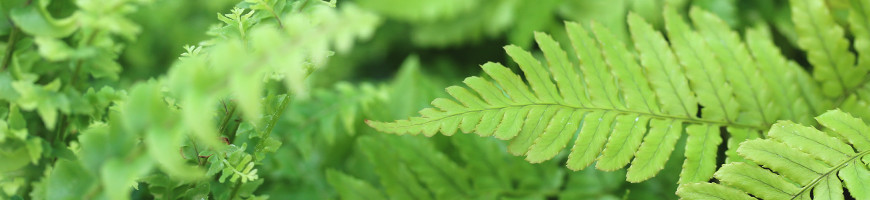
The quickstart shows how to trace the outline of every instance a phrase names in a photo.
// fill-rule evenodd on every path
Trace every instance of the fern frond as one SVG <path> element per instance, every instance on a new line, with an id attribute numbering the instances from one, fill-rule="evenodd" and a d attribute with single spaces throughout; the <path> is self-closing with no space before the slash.
<path id="1" fill-rule="evenodd" d="M 737 120 L 740 107 L 734 96 L 734 92 L 730 85 L 723 76 L 723 67 L 716 61 L 711 49 L 699 34 L 691 31 L 689 27 L 673 9 L 665 9 L 665 25 L 674 50 L 685 68 L 691 85 L 697 94 L 698 102 L 703 107 L 701 111 L 702 117 L 715 120 L 724 120 L 728 122 L 733 122 Z M 686 157 L 680 177 L 680 183 L 688 183 L 708 180 L 716 169 L 715 156 L 711 155 L 717 150 L 716 146 L 721 143 L 718 127 L 696 125 L 687 127 L 688 140 L 685 153 Z M 731 139 L 729 143 L 733 143 L 736 141 Z"/>
<path id="2" fill-rule="evenodd" d="M 698 23 L 713 23 L 718 26 L 703 33 L 728 36 L 728 45 L 739 44 L 739 49 L 729 49 L 719 46 L 717 51 L 734 51 L 736 63 L 716 59 L 710 46 L 671 10 L 666 15 L 671 45 L 643 19 L 630 13 L 628 22 L 637 55 L 607 29 L 593 22 L 589 31 L 575 23 L 567 22 L 566 28 L 580 65 L 573 63 L 559 44 L 545 33 L 535 33 L 535 39 L 541 49 L 546 63 L 540 61 L 529 52 L 513 45 L 506 46 L 505 50 L 523 72 L 526 82 L 511 70 L 497 63 L 487 63 L 481 66 L 490 78 L 470 77 L 463 81 L 468 87 L 452 86 L 445 89 L 455 100 L 439 98 L 431 102 L 434 107 L 420 111 L 421 116 L 389 123 L 368 120 L 369 125 L 381 131 L 402 134 L 423 134 L 430 137 L 439 131 L 449 136 L 458 131 L 511 141 L 508 151 L 516 155 L 525 155 L 528 162 L 537 163 L 551 159 L 560 153 L 574 139 L 566 165 L 573 170 L 583 169 L 597 161 L 596 168 L 607 171 L 620 169 L 631 163 L 626 179 L 635 183 L 653 177 L 663 168 L 684 127 L 688 127 L 689 142 L 682 183 L 707 181 L 716 169 L 715 153 L 723 139 L 720 135 L 720 127 L 727 127 L 739 136 L 728 142 L 734 146 L 744 139 L 758 137 L 758 132 L 764 129 L 762 125 L 779 116 L 767 88 L 737 99 L 730 85 L 737 81 L 749 81 L 741 86 L 744 91 L 755 87 L 767 87 L 754 60 L 738 37 L 724 23 L 709 16 L 698 19 Z M 730 73 L 738 78 L 722 78 L 723 71 L 732 69 Z M 741 110 L 741 104 L 754 104 L 749 109 Z M 698 117 L 698 104 L 704 107 Z"/>
<path id="3" fill-rule="evenodd" d="M 754 200 L 756 199 L 736 189 L 717 184 L 709 183 L 692 183 L 685 187 L 680 187 L 677 194 L 686 199 L 729 199 Z"/>
<path id="4" fill-rule="evenodd" d="M 407 165 L 384 164 L 375 167 L 375 171 L 379 176 L 386 194 L 391 197 L 398 199 L 418 199 L 427 200 L 433 198 L 422 184 L 419 183 L 417 178 Z M 386 150 L 387 146 L 381 145 L 374 138 L 366 137 L 358 139 L 360 147 L 364 150 L 363 153 L 374 163 L 401 163 L 401 160 L 395 151 Z"/>
<path id="5" fill-rule="evenodd" d="M 849 16 L 849 21 L 851 32 L 854 36 L 854 47 L 858 54 L 858 67 L 864 70 L 870 69 L 870 2 L 858 0 L 850 0 L 851 8 Z"/>
<path id="6" fill-rule="evenodd" d="M 671 44 L 682 65 L 684 66 L 692 88 L 696 92 L 699 103 L 702 107 L 703 118 L 731 122 L 735 121 L 738 115 L 739 106 L 733 95 L 733 89 L 726 81 L 722 75 L 722 68 L 716 60 L 711 51 L 701 36 L 691 30 L 686 22 L 672 9 L 666 9 L 665 14 L 665 24 Z"/>
<path id="7" fill-rule="evenodd" d="M 380 199 L 385 199 L 381 193 L 371 185 L 364 181 L 360 180 L 336 170 L 328 169 L 326 172 L 326 178 L 329 183 L 335 188 L 339 195 L 343 199 L 353 200 Z"/>
<path id="8" fill-rule="evenodd" d="M 571 22 L 566 22 L 566 28 L 577 57 L 583 65 L 580 68 L 583 75 L 584 82 L 587 86 L 587 91 L 591 102 L 594 106 L 605 107 L 611 107 L 624 109 L 625 105 L 618 97 L 618 87 L 613 77 L 609 72 L 608 67 L 604 62 L 600 49 L 595 45 L 596 41 L 591 38 L 586 30 L 579 24 Z"/>
<path id="9" fill-rule="evenodd" d="M 700 182 L 708 180 L 712 176 L 716 166 L 715 154 L 718 148 L 718 146 L 722 141 L 718 127 L 706 125 L 690 125 L 685 129 L 688 135 L 686 149 L 686 159 L 683 165 L 683 170 L 681 171 L 679 183 L 683 183 Z"/>
<path id="10" fill-rule="evenodd" d="M 682 185 L 678 193 L 681 197 L 691 199 L 706 199 L 710 197 L 729 199 L 724 195 L 734 195 L 736 189 L 763 199 L 844 199 L 844 186 L 856 200 L 870 198 L 866 192 L 870 185 L 865 179 L 870 176 L 864 157 L 870 153 L 870 141 L 867 134 L 870 129 L 861 119 L 855 118 L 839 110 L 831 110 L 816 118 L 820 124 L 830 129 L 830 134 L 811 127 L 802 126 L 789 121 L 781 121 L 774 125 L 768 133 L 769 138 L 752 140 L 741 143 L 737 151 L 745 158 L 760 165 L 737 162 L 726 164 L 714 174 L 722 186 L 714 186 L 710 183 Z M 731 192 L 720 192 L 726 190 Z"/>
<path id="11" fill-rule="evenodd" d="M 835 97 L 847 95 L 862 83 L 867 72 L 867 68 L 854 68 L 855 55 L 849 51 L 849 44 L 844 35 L 844 30 L 834 20 L 823 0 L 791 0 L 792 17 L 799 37 L 798 46 L 807 52 L 807 57 L 810 63 L 814 66 L 813 77 L 821 83 L 825 95 L 829 97 Z"/>

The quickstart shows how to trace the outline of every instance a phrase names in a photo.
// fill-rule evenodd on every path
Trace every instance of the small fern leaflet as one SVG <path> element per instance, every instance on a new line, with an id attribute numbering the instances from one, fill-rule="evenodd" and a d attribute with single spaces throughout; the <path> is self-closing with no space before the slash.
<path id="1" fill-rule="evenodd" d="M 844 188 L 846 188 L 855 199 L 870 199 L 870 182 L 867 181 L 870 175 L 867 165 L 866 155 L 870 154 L 870 127 L 861 120 L 839 110 L 831 110 L 816 118 L 818 122 L 832 131 L 827 133 L 811 127 L 802 126 L 789 121 L 782 121 L 774 124 L 768 134 L 769 138 L 751 140 L 741 143 L 737 151 L 745 158 L 760 165 L 737 162 L 726 164 L 714 174 L 719 183 L 694 183 L 681 186 L 677 194 L 686 199 L 708 199 L 712 198 L 731 199 L 751 199 L 750 195 L 763 199 L 844 199 Z"/>

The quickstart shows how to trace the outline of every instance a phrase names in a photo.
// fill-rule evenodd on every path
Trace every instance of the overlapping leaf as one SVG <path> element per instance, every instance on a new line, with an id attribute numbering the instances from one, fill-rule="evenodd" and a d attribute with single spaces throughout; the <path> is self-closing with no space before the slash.
<path id="1" fill-rule="evenodd" d="M 759 165 L 740 162 L 726 164 L 714 174 L 719 183 L 694 183 L 681 186 L 677 194 L 686 199 L 708 199 L 712 198 L 729 199 L 753 199 L 749 195 L 762 199 L 844 199 L 844 188 L 848 190 L 850 195 L 856 199 L 870 199 L 869 189 L 870 173 L 866 167 L 867 163 L 865 156 L 870 153 L 870 142 L 868 134 L 870 127 L 861 120 L 839 110 L 833 110 L 816 117 L 819 123 L 832 131 L 828 133 L 788 121 L 782 121 L 773 125 L 766 139 L 756 139 L 741 143 L 737 153 Z"/>
<path id="2" fill-rule="evenodd" d="M 370 126 L 381 131 L 399 134 L 423 134 L 429 137 L 439 132 L 449 136 L 459 131 L 512 141 L 507 150 L 516 155 L 524 155 L 529 162 L 536 163 L 552 159 L 574 141 L 567 158 L 567 166 L 577 171 L 597 161 L 596 168 L 607 171 L 617 170 L 631 163 L 627 175 L 627 181 L 638 182 L 654 176 L 661 170 L 685 129 L 688 139 L 681 183 L 707 181 L 716 169 L 716 156 L 719 144 L 723 142 L 721 127 L 727 127 L 729 148 L 742 141 L 758 137 L 760 132 L 777 119 L 798 117 L 792 111 L 786 117 L 780 114 L 781 110 L 794 109 L 802 114 L 813 110 L 806 100 L 777 104 L 771 91 L 799 82 L 792 76 L 772 84 L 759 77 L 765 74 L 778 73 L 779 68 L 759 66 L 783 60 L 759 60 L 750 53 L 780 56 L 775 48 L 769 47 L 770 39 L 766 37 L 754 38 L 762 44 L 748 48 L 725 22 L 706 12 L 693 7 L 692 18 L 700 32 L 696 32 L 674 11 L 666 8 L 665 17 L 669 40 L 638 16 L 629 13 L 628 23 L 634 46 L 633 51 L 606 28 L 594 23 L 587 29 L 568 21 L 566 28 L 579 64 L 572 62 L 560 44 L 546 34 L 536 33 L 535 38 L 545 61 L 516 46 L 506 46 L 505 50 L 523 72 L 525 80 L 499 63 L 487 63 L 481 66 L 490 78 L 470 77 L 464 81 L 467 87 L 451 86 L 446 89 L 453 99 L 439 98 L 432 101 L 433 108 L 422 109 L 421 116 L 394 122 L 369 122 Z M 731 149 L 727 160 L 736 161 L 742 159 Z M 783 92 L 794 97 L 801 94 L 796 88 Z"/>

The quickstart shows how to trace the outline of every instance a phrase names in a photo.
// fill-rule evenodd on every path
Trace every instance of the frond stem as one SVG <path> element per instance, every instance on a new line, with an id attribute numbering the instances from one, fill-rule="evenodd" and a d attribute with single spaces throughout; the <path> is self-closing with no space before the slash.
<path id="1" fill-rule="evenodd" d="M 833 168 L 829 170 L 824 174 L 814 179 L 807 185 L 801 188 L 801 190 L 793 195 L 791 199 L 793 200 L 800 196 L 804 193 L 815 187 L 819 182 L 833 173 L 838 171 L 845 167 L 851 162 L 858 158 L 862 157 L 868 154 L 870 154 L 870 150 L 866 151 L 864 151 L 857 154 L 843 161 L 837 165 Z"/>
<path id="2" fill-rule="evenodd" d="M 259 2 L 263 4 L 267 11 L 269 11 L 273 16 L 275 18 L 278 25 L 282 30 L 284 27 L 284 26 L 281 19 L 278 14 L 274 11 L 273 7 L 269 5 L 265 2 L 263 0 L 259 0 Z"/>
<path id="3" fill-rule="evenodd" d="M 236 195 L 237 195 L 239 190 L 240 190 L 242 183 L 242 181 L 237 181 L 235 185 L 228 198 L 228 200 L 232 200 L 235 199 Z"/>
<path id="4" fill-rule="evenodd" d="M 452 114 L 429 120 L 426 122 L 415 124 L 410 124 L 406 126 L 396 126 L 399 127 L 405 127 L 419 125 L 446 118 L 465 114 L 471 112 L 479 112 L 493 110 L 505 109 L 511 107 L 542 106 L 560 106 L 568 109 L 585 110 L 592 112 L 594 111 L 613 112 L 624 114 L 632 114 L 648 116 L 648 117 L 662 119 L 671 119 L 683 121 L 691 123 L 702 124 L 714 124 L 720 126 L 724 126 L 746 128 L 761 131 L 765 130 L 765 127 L 758 125 L 743 124 L 736 122 L 722 121 L 699 118 L 691 118 L 683 116 L 679 116 L 663 114 L 659 114 L 635 111 L 609 108 L 583 107 L 551 103 L 534 103 L 530 104 L 523 104 L 502 106 L 471 110 Z"/>
<path id="5" fill-rule="evenodd" d="M 835 68 L 837 67 L 830 49 L 829 50 L 827 45 L 822 45 L 823 47 L 822 49 L 831 67 Z M 843 95 L 847 95 L 849 91 L 841 74 L 835 72 L 834 75 L 836 76 L 837 82 L 843 89 Z M 814 34 L 817 40 L 823 41 L 823 36 L 819 34 L 820 29 L 816 23 L 815 19 L 810 19 L 808 23 L 816 30 Z M 806 0 L 802 1 L 806 8 L 810 8 L 809 2 L 808 4 Z M 808 9 L 803 11 L 807 13 L 811 13 Z M 812 18 L 812 15 L 808 15 L 808 17 Z"/>

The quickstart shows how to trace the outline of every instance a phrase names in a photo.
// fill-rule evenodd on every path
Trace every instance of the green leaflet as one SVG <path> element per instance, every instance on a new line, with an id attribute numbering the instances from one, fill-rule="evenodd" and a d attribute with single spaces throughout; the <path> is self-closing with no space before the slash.
<path id="1" fill-rule="evenodd" d="M 746 160 L 737 153 L 737 149 L 740 143 L 747 140 L 751 139 L 760 138 L 761 136 L 757 131 L 745 129 L 728 127 L 727 131 L 730 136 L 727 141 L 727 146 L 728 150 L 725 151 L 726 158 L 725 162 L 728 163 L 739 161 L 747 162 Z"/>
<path id="2" fill-rule="evenodd" d="M 861 159 L 869 153 L 865 133 L 858 130 L 867 130 L 867 125 L 859 119 L 853 117 L 839 110 L 832 110 L 816 118 L 820 124 L 831 129 L 831 133 L 826 133 L 811 127 L 802 126 L 789 121 L 781 121 L 773 125 L 766 139 L 755 139 L 741 143 L 737 151 L 741 156 L 759 165 L 740 162 L 729 163 L 723 166 L 714 174 L 720 185 L 713 187 L 710 183 L 682 185 L 678 193 L 682 198 L 696 199 L 697 195 L 705 193 L 722 198 L 735 192 L 722 193 L 715 190 L 741 190 L 743 194 L 750 194 L 763 199 L 844 199 L 844 191 L 848 190 L 855 199 L 863 199 L 867 197 L 866 189 L 868 188 L 867 178 L 870 174 L 867 170 L 865 161 Z"/>
<path id="3" fill-rule="evenodd" d="M 807 51 L 807 57 L 810 63 L 814 66 L 813 77 L 821 83 L 825 95 L 829 97 L 836 97 L 848 94 L 864 82 L 864 77 L 869 68 L 854 68 L 855 55 L 848 50 L 849 42 L 845 39 L 843 27 L 835 23 L 824 1 L 818 0 L 791 0 L 792 19 L 799 37 L 798 44 L 803 50 Z"/>
<path id="4" fill-rule="evenodd" d="M 734 199 L 751 200 L 756 199 L 738 190 L 717 184 L 707 183 L 693 183 L 685 185 L 687 187 L 680 187 L 677 193 L 680 197 L 688 199 L 711 199 L 715 198 L 722 199 Z"/>
<path id="5" fill-rule="evenodd" d="M 870 3 L 859 0 L 849 0 L 852 9 L 850 10 L 849 19 L 850 28 L 855 38 L 855 40 L 853 44 L 855 49 L 858 53 L 858 65 L 857 67 L 863 70 L 870 68 Z"/>
<path id="6" fill-rule="evenodd" d="M 580 170 L 585 168 L 594 162 L 600 152 L 604 147 L 606 141 L 609 136 L 616 113 L 610 112 L 595 112 L 589 114 L 583 121 L 583 126 L 580 130 L 577 138 L 569 156 L 567 163 L 568 168 L 575 170 Z"/>
<path id="7" fill-rule="evenodd" d="M 329 169 L 326 173 L 327 179 L 332 186 L 339 192 L 339 196 L 344 199 L 353 200 L 360 199 L 358 200 L 375 199 L 384 199 L 383 195 L 371 185 L 365 182 L 345 174 L 339 171 Z"/>
<path id="8" fill-rule="evenodd" d="M 726 23 L 716 17 L 711 13 L 703 11 L 694 6 L 690 12 L 693 23 L 701 35 L 706 41 L 719 64 L 723 69 L 725 77 L 734 89 L 734 90 L 743 92 L 735 92 L 736 99 L 741 106 L 741 110 L 737 120 L 749 123 L 756 123 L 760 122 L 765 125 L 772 123 L 779 118 L 779 111 L 771 99 L 771 93 L 770 89 L 762 77 L 758 67 L 750 55 L 744 44 L 742 44 L 739 35 L 730 29 Z"/>
<path id="9" fill-rule="evenodd" d="M 681 121 L 675 120 L 668 121 L 666 120 L 652 119 L 650 122 L 650 133 L 644 138 L 643 142 L 639 148 L 636 156 L 632 162 L 633 163 L 628 169 L 626 176 L 626 180 L 630 182 L 639 182 L 651 177 L 655 176 L 657 172 L 663 169 L 669 157 L 681 135 L 682 130 Z M 662 130 L 651 130 L 653 129 L 664 129 Z"/>
<path id="10" fill-rule="evenodd" d="M 703 118 L 717 120 L 734 121 L 738 117 L 739 105 L 733 96 L 733 90 L 723 77 L 722 67 L 715 60 L 711 51 L 704 41 L 697 33 L 693 32 L 677 13 L 672 9 L 666 9 L 664 14 L 665 16 L 666 28 L 673 48 L 685 70 L 692 88 L 696 92 L 698 101 L 702 108 Z"/>
<path id="11" fill-rule="evenodd" d="M 580 77 L 576 71 L 573 63 L 569 61 L 566 54 L 556 41 L 555 41 L 549 36 L 543 33 L 535 32 L 535 38 L 543 52 L 550 70 L 562 96 L 565 97 L 565 103 L 569 105 L 588 105 L 591 103 L 586 99 L 587 95 L 584 89 L 585 87 L 580 79 Z"/>
<path id="12" fill-rule="evenodd" d="M 688 117 L 694 116 L 697 111 L 697 100 L 689 87 L 687 78 L 679 65 L 676 57 L 661 34 L 637 15 L 633 14 L 629 14 L 628 21 L 634 43 L 639 53 L 639 58 L 646 70 L 650 75 L 650 84 L 657 92 L 656 94 L 660 102 L 680 102 L 675 104 L 663 104 L 662 108 L 665 113 L 679 115 L 684 115 Z"/>
<path id="13" fill-rule="evenodd" d="M 791 61 L 786 60 L 772 41 L 769 31 L 762 26 L 750 29 L 746 33 L 746 43 L 761 70 L 763 76 L 771 90 L 773 99 L 777 104 L 782 106 L 780 118 L 808 124 L 813 122 L 811 116 L 817 115 L 817 109 L 823 105 L 818 105 L 822 98 L 815 94 L 805 94 L 806 90 L 802 90 L 800 84 L 793 84 L 802 76 L 810 76 L 805 71 Z M 816 86 L 813 84 L 807 84 L 811 87 Z"/>
<path id="14" fill-rule="evenodd" d="M 561 109 L 554 115 L 552 120 L 542 134 L 535 140 L 533 145 L 529 149 L 526 159 L 527 160 L 532 163 L 539 163 L 548 160 L 557 154 L 566 146 L 576 130 L 583 115 L 582 113 L 568 109 Z"/>
<path id="15" fill-rule="evenodd" d="M 393 151 L 388 151 L 384 145 L 379 145 L 376 139 L 367 137 L 358 139 L 361 148 L 367 157 L 375 163 L 384 163 L 383 165 L 379 165 L 375 168 L 376 172 L 380 177 L 381 182 L 387 195 L 395 198 L 412 199 L 432 199 L 431 195 L 418 180 L 417 176 L 414 175 L 406 165 L 394 165 L 385 163 L 399 163 L 401 158 Z"/>
<path id="16" fill-rule="evenodd" d="M 525 82 L 515 73 L 498 63 L 487 63 L 481 66 L 490 78 L 468 77 L 463 82 L 468 87 L 452 86 L 445 89 L 453 98 L 438 98 L 431 102 L 434 107 L 420 110 L 421 116 L 393 122 L 367 121 L 370 126 L 380 131 L 393 133 L 431 136 L 439 132 L 449 136 L 459 131 L 511 141 L 506 150 L 515 155 L 525 156 L 528 162 L 537 163 L 549 160 L 563 152 L 569 143 L 574 139 L 566 164 L 571 169 L 580 170 L 597 161 L 596 168 L 607 171 L 629 167 L 627 179 L 635 183 L 654 177 L 663 167 L 685 127 L 689 136 L 682 183 L 705 181 L 714 175 L 717 146 L 723 141 L 718 128 L 725 127 L 735 132 L 728 142 L 734 149 L 740 141 L 756 137 L 766 124 L 780 118 L 779 110 L 793 108 L 810 111 L 809 103 L 777 104 L 767 88 L 739 95 L 730 85 L 740 85 L 740 90 L 753 90 L 757 87 L 769 88 L 760 74 L 774 72 L 780 68 L 761 68 L 739 37 L 722 22 L 709 14 L 696 10 L 695 24 L 711 24 L 700 33 L 694 32 L 672 9 L 666 9 L 665 16 L 670 43 L 650 25 L 636 15 L 629 15 L 628 24 L 637 54 L 628 49 L 623 42 L 603 26 L 591 23 L 591 32 L 575 23 L 567 22 L 566 29 L 580 64 L 578 70 L 561 46 L 545 33 L 535 33 L 535 39 L 543 53 L 544 63 L 529 52 L 513 45 L 506 46 L 505 50 L 524 73 Z M 709 46 L 705 38 L 726 37 L 728 42 Z M 716 59 L 715 52 L 734 54 L 734 57 Z M 734 150 L 730 149 L 729 160 L 740 160 Z M 779 81 L 780 85 L 801 81 L 795 78 Z M 792 89 L 791 95 L 801 95 L 804 90 Z M 763 47 L 759 51 L 769 54 L 776 54 Z M 698 117 L 699 104 L 703 107 Z"/>
<path id="17" fill-rule="evenodd" d="M 712 176 L 716 168 L 716 162 L 714 154 L 717 152 L 718 146 L 722 141 L 718 127 L 703 125 L 690 125 L 686 129 L 688 136 L 685 154 L 686 158 L 683 164 L 683 170 L 680 175 L 680 184 L 696 182 L 701 182 L 709 180 Z"/>

